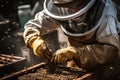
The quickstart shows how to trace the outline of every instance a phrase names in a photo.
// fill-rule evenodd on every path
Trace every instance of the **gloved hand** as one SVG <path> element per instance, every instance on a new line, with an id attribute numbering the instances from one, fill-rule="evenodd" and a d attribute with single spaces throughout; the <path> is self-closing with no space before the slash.
<path id="1" fill-rule="evenodd" d="M 74 59 L 77 55 L 77 49 L 74 47 L 68 47 L 66 48 L 60 49 L 57 51 L 56 51 L 51 60 L 52 63 L 57 65 L 58 64 L 62 64 L 66 63 L 66 62 Z"/>
<path id="2" fill-rule="evenodd" d="M 29 42 L 29 44 L 33 50 L 34 54 L 40 57 L 41 58 L 45 59 L 50 60 L 52 56 L 51 51 L 49 50 L 47 42 L 45 41 L 40 37 L 35 36 L 31 38 Z"/>

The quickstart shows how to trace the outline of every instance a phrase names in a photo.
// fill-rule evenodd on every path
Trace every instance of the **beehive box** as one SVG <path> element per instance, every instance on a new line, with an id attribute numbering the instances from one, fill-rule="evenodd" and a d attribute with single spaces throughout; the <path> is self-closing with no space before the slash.
<path id="1" fill-rule="evenodd" d="M 86 74 L 86 73 L 81 71 L 81 70 L 69 68 L 67 67 L 66 67 L 61 66 L 57 67 L 53 73 L 49 73 L 46 67 L 42 67 L 38 69 L 36 69 L 38 70 L 32 73 L 28 73 L 18 77 L 18 80 L 92 80 L 90 79 L 91 73 Z"/>
<path id="2" fill-rule="evenodd" d="M 26 59 L 21 57 L 9 55 L 4 54 L 0 54 L 0 77 L 2 77 L 10 74 L 11 73 L 18 71 L 25 68 L 26 66 Z"/>

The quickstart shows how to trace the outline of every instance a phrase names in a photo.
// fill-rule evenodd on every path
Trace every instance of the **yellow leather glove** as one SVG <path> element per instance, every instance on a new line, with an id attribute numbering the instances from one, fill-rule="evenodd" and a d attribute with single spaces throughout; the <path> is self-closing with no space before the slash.
<path id="1" fill-rule="evenodd" d="M 51 60 L 52 63 L 57 65 L 58 64 L 62 64 L 66 63 L 66 62 L 74 59 L 77 55 L 77 49 L 74 47 L 69 47 L 61 49 L 60 49 L 56 51 Z"/>
<path id="2" fill-rule="evenodd" d="M 41 58 L 50 60 L 52 56 L 51 51 L 49 50 L 47 42 L 42 39 L 41 37 L 35 36 L 31 38 L 29 42 L 29 44 L 33 50 L 34 54 L 40 57 Z"/>

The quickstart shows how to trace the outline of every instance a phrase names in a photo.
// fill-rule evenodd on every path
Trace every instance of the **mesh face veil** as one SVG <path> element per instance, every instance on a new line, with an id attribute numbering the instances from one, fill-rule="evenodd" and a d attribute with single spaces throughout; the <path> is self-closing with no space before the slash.
<path id="1" fill-rule="evenodd" d="M 90 0 L 85 6 L 81 8 L 77 7 L 77 8 L 70 10 L 72 9 L 61 7 L 56 7 L 51 0 L 45 0 L 44 5 L 44 9 L 46 13 L 46 14 L 55 19 L 60 20 L 66 20 L 73 19 L 82 15 L 85 13 L 92 7 L 96 0 Z M 72 0 L 70 0 L 61 0 L 62 1 L 67 1 L 65 2 L 70 1 Z M 56 0 L 56 1 L 60 1 L 60 0 Z"/>
<path id="2" fill-rule="evenodd" d="M 75 0 L 53 0 L 51 1 L 55 4 L 63 4 L 68 3 L 73 1 Z"/>

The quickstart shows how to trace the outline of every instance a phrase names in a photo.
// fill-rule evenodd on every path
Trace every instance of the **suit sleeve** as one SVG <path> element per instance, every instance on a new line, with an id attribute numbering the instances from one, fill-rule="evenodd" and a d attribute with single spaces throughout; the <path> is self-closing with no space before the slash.
<path id="1" fill-rule="evenodd" d="M 30 20 L 25 24 L 23 37 L 24 37 L 25 44 L 28 46 L 29 46 L 29 41 L 31 37 L 36 36 L 41 36 L 46 34 L 54 30 L 59 27 L 59 24 L 55 19 L 51 18 L 45 14 L 44 10 L 36 14 L 35 18 Z"/>
<path id="2" fill-rule="evenodd" d="M 116 38 L 113 36 L 108 36 L 108 37 L 106 36 L 105 38 L 101 38 L 101 40 L 107 41 L 107 43 L 104 43 L 102 42 L 98 44 L 97 43 L 95 44 L 90 45 L 86 45 L 79 49 L 77 50 L 80 51 L 78 56 L 76 57 L 78 57 L 76 61 L 77 63 L 79 59 L 80 62 L 76 64 L 79 64 L 79 66 L 87 69 L 94 69 L 94 68 L 106 65 L 108 65 L 112 64 L 118 60 L 119 56 L 119 49 L 116 45 L 117 45 L 119 44 L 116 42 Z M 107 44 L 108 42 L 112 44 Z M 112 43 L 117 44 L 115 45 L 111 45 L 114 44 Z"/>
<path id="3" fill-rule="evenodd" d="M 79 66 L 84 68 L 91 69 L 102 66 L 106 65 L 110 65 L 116 62 L 120 57 L 120 45 L 119 36 L 117 32 L 115 19 L 113 17 L 109 17 L 106 19 L 106 23 L 105 21 L 103 26 L 103 23 L 102 25 L 98 30 L 96 34 L 96 43 L 91 44 L 87 45 L 85 45 L 79 49 L 77 50 L 81 52 L 80 53 L 78 57 L 78 60 L 76 60 L 76 63 L 79 59 L 80 62 L 78 62 Z"/>

